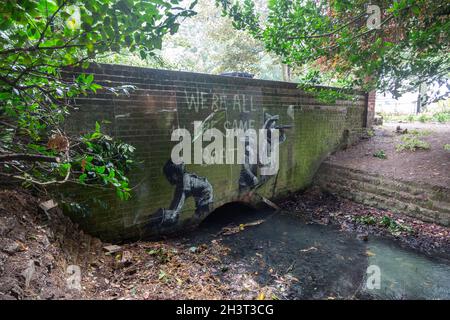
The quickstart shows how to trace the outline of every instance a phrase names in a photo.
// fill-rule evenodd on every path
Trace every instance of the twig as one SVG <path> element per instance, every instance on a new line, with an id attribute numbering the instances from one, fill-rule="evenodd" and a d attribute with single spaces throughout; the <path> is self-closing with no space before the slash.
<path id="1" fill-rule="evenodd" d="M 25 161 L 33 161 L 48 162 L 57 163 L 61 161 L 59 157 L 46 156 L 42 155 L 34 155 L 19 153 L 15 153 L 17 154 L 10 154 L 0 155 L 0 161 L 22 160 Z"/>

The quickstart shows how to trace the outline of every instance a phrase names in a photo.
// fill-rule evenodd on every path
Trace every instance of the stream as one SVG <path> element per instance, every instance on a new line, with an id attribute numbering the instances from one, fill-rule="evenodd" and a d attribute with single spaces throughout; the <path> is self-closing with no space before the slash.
<path id="1" fill-rule="evenodd" d="M 227 272 L 250 273 L 254 275 L 254 280 L 263 286 L 277 286 L 280 278 L 294 280 L 282 289 L 283 298 L 290 299 L 450 299 L 450 254 L 431 256 L 407 247 L 392 239 L 372 236 L 366 241 L 358 239 L 355 234 L 341 231 L 333 225 L 310 224 L 291 214 L 251 210 L 238 210 L 231 208 L 225 208 L 212 213 L 188 240 L 193 245 L 199 245 L 220 238 L 223 245 L 230 247 L 230 252 L 224 259 L 224 276 Z M 238 232 L 230 235 L 218 235 L 226 226 L 250 223 L 256 221 L 264 221 L 257 225 L 249 226 Z"/>

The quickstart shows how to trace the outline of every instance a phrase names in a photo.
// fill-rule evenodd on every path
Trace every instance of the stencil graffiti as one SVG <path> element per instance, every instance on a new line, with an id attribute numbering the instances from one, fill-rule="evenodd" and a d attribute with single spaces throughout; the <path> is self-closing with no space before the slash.
<path id="1" fill-rule="evenodd" d="M 252 136 L 247 136 L 245 142 L 245 161 L 241 168 L 239 180 L 239 192 L 241 193 L 250 191 L 261 186 L 269 180 L 272 175 L 267 175 L 261 174 L 258 178 L 258 168 L 260 169 L 267 165 L 259 162 L 253 165 L 251 160 L 254 156 L 255 151 L 252 146 L 255 146 Z M 279 115 L 271 115 L 268 113 L 264 113 L 264 120 L 263 129 L 267 130 L 266 142 L 269 150 L 272 143 L 272 132 L 270 129 L 279 129 L 279 142 L 280 144 L 287 140 L 285 130 L 291 128 L 291 125 L 278 125 Z"/>
<path id="2" fill-rule="evenodd" d="M 195 201 L 195 219 L 200 220 L 211 211 L 211 207 L 213 202 L 213 188 L 206 178 L 198 176 L 196 174 L 186 172 L 185 165 L 184 163 L 176 164 L 169 159 L 163 167 L 163 173 L 170 184 L 176 186 L 171 204 L 168 209 L 160 208 L 151 218 L 148 227 L 166 226 L 170 226 L 174 225 L 178 222 L 181 211 L 187 198 L 192 196 Z"/>
<path id="3" fill-rule="evenodd" d="M 205 109 L 212 111 L 201 121 L 193 121 L 194 129 L 193 136 L 186 128 L 186 123 L 181 123 L 178 128 L 173 130 L 171 140 L 180 142 L 172 149 L 171 158 L 163 166 L 162 171 L 167 181 L 175 188 L 170 205 L 166 208 L 160 208 L 150 216 L 147 226 L 153 229 L 172 227 L 179 223 L 181 212 L 187 198 L 192 197 L 195 202 L 194 222 L 201 221 L 213 208 L 213 187 L 206 177 L 202 177 L 186 171 L 186 166 L 192 163 L 199 164 L 234 164 L 236 152 L 236 164 L 241 164 L 238 181 L 238 192 L 243 195 L 263 185 L 278 172 L 278 145 L 286 141 L 286 130 L 292 127 L 291 125 L 281 125 L 279 114 L 273 115 L 264 111 L 258 135 L 252 127 L 258 122 L 255 118 L 258 113 L 252 97 L 236 93 L 228 100 L 226 95 L 197 91 L 185 96 L 185 101 L 188 110 L 195 113 Z M 205 154 L 209 156 L 209 146 L 219 146 L 211 152 L 218 161 L 204 162 Z M 216 134 L 212 142 L 207 136 L 209 132 Z M 293 117 L 293 106 L 289 107 L 288 116 Z M 226 134 L 224 136 L 217 127 L 224 126 Z M 234 119 L 228 116 L 234 112 L 240 115 Z M 194 162 L 191 161 L 191 148 L 194 152 Z M 211 142 L 203 150 L 203 142 Z M 234 146 L 234 135 L 239 143 Z M 224 141 L 228 149 L 222 150 Z M 246 133 L 242 135 L 234 134 L 234 130 L 239 133 Z M 177 139 L 173 138 L 174 133 L 178 134 Z M 174 158 L 174 154 L 180 156 Z M 229 127 L 238 129 L 228 129 Z"/>

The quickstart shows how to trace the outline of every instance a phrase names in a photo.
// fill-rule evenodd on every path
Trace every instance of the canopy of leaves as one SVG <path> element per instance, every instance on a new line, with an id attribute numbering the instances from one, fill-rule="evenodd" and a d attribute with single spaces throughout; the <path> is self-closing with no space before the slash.
<path id="1" fill-rule="evenodd" d="M 262 42 L 254 38 L 247 32 L 235 29 L 230 18 L 221 16 L 221 12 L 215 5 L 214 1 L 208 0 L 199 0 L 195 8 L 197 14 L 193 17 L 185 20 L 176 35 L 167 35 L 164 39 L 163 48 L 160 54 L 163 60 L 168 63 L 163 67 L 171 69 L 217 74 L 224 72 L 236 71 L 247 72 L 255 75 L 255 77 L 267 79 L 282 79 L 280 60 L 275 55 L 267 53 Z M 265 0 L 257 0 L 258 3 Z"/>
<path id="2" fill-rule="evenodd" d="M 377 88 L 381 91 L 389 91 L 396 96 L 408 91 L 416 90 L 420 84 L 443 83 L 447 81 L 450 70 L 449 40 L 450 36 L 450 3 L 445 0 L 398 0 L 394 1 L 380 0 L 369 2 L 379 7 L 381 12 L 379 28 L 369 28 L 368 21 L 374 13 L 368 9 L 369 0 L 269 0 L 265 11 L 256 10 L 253 0 L 215 0 L 223 9 L 223 14 L 233 17 L 235 28 L 248 30 L 254 37 L 263 41 L 267 49 L 281 56 L 286 63 L 297 68 L 306 65 L 312 66 L 304 78 L 304 84 L 316 84 L 322 82 L 324 77 L 339 79 L 343 87 L 358 87 L 368 90 Z M 434 98 L 443 98 L 439 94 Z"/>
<path id="3" fill-rule="evenodd" d="M 99 90 L 110 90 L 115 93 L 127 93 L 130 88 L 106 88 L 95 83 L 93 76 L 82 73 L 74 79 L 63 79 L 61 72 L 67 68 L 77 66 L 87 67 L 97 55 L 107 52 L 118 52 L 124 47 L 130 52 L 138 52 L 144 59 L 156 49 L 160 49 L 163 36 L 177 31 L 181 19 L 194 15 L 192 8 L 195 2 L 188 8 L 181 7 L 178 0 L 82 0 L 4 0 L 0 8 L 0 103 L 0 174 L 3 179 L 23 181 L 27 184 L 44 185 L 71 182 L 101 186 L 114 186 L 120 198 L 128 198 L 130 189 L 125 174 L 132 160 L 133 147 L 114 140 L 102 132 L 99 122 L 93 132 L 82 136 L 70 135 L 63 130 L 62 124 L 70 110 L 72 98 L 82 94 L 94 94 Z"/>

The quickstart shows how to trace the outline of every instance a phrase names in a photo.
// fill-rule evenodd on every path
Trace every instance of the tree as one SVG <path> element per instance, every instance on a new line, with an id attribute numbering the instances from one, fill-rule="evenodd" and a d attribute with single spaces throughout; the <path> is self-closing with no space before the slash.
<path id="1" fill-rule="evenodd" d="M 174 36 L 168 35 L 164 40 L 164 44 L 161 56 L 165 62 L 169 62 L 169 69 L 176 69 L 217 74 L 229 71 L 239 71 L 251 73 L 260 78 L 273 79 L 281 79 L 281 66 L 278 58 L 267 53 L 262 42 L 254 38 L 246 32 L 234 29 L 230 18 L 222 16 L 212 0 L 200 0 L 196 6 L 197 15 L 185 21 L 180 27 L 179 31 Z"/>
<path id="2" fill-rule="evenodd" d="M 285 63 L 298 69 L 307 65 L 309 70 L 303 78 L 303 85 L 323 83 L 327 79 L 343 87 L 358 87 L 368 90 L 376 88 L 382 91 L 389 91 L 396 97 L 405 92 L 418 90 L 419 84 L 446 83 L 450 70 L 449 40 L 450 36 L 450 3 L 445 0 L 403 0 L 391 1 L 383 0 L 373 1 L 369 7 L 366 0 L 269 0 L 267 10 L 262 14 L 256 8 L 253 0 L 215 0 L 221 6 L 224 14 L 232 18 L 237 29 L 246 29 L 256 38 L 264 42 L 266 49 L 281 56 Z M 445 93 L 437 93 L 434 98 L 439 99 L 449 94 Z"/>
<path id="3" fill-rule="evenodd" d="M 26 184 L 41 186 L 71 182 L 87 185 L 114 187 L 119 197 L 123 199 L 127 198 L 130 191 L 126 174 L 132 161 L 133 147 L 105 135 L 101 130 L 101 125 L 97 123 L 94 131 L 82 136 L 70 135 L 62 130 L 62 123 L 69 114 L 71 98 L 84 94 L 94 94 L 99 90 L 108 90 L 118 94 L 128 92 L 131 87 L 109 88 L 96 84 L 93 77 L 82 72 L 75 80 L 64 79 L 60 73 L 68 67 L 86 67 L 100 54 L 108 52 L 118 52 L 125 47 L 132 53 L 137 52 L 144 59 L 156 49 L 160 49 L 163 36 L 177 31 L 181 19 L 194 15 L 195 0 L 188 8 L 181 7 L 178 0 L 150 0 L 146 1 L 130 0 L 5 0 L 0 8 L 0 98 L 0 175 L 4 179 L 22 181 Z"/>

